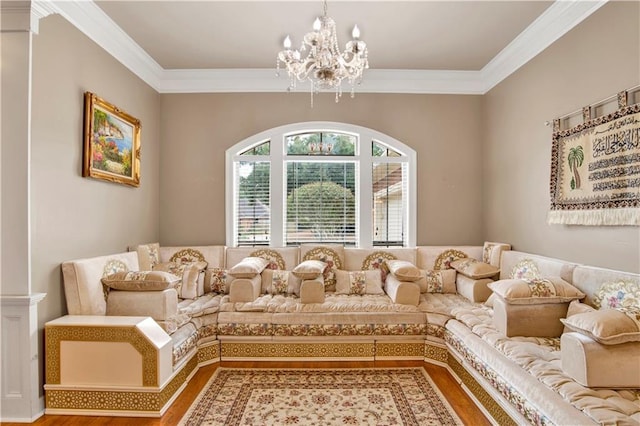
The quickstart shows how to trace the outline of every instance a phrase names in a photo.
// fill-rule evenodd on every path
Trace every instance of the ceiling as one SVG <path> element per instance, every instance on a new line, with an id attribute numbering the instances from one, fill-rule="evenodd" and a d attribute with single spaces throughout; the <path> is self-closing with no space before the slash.
<path id="1" fill-rule="evenodd" d="M 277 51 L 282 50 L 282 41 L 287 34 L 291 35 L 295 46 L 299 45 L 303 35 L 311 30 L 314 19 L 322 14 L 322 1 L 283 2 L 257 1 L 98 1 L 97 5 L 162 67 L 166 69 L 249 68 L 274 68 Z M 340 48 L 348 41 L 354 24 L 358 24 L 369 50 L 369 60 L 372 68 L 395 69 L 480 70 L 553 3 L 549 1 L 424 1 L 329 1 L 328 3 L 328 14 L 336 21 Z"/>
<path id="2" fill-rule="evenodd" d="M 599 8 L 606 0 L 582 1 L 487 1 L 481 0 L 405 1 L 329 0 L 327 14 L 337 22 L 339 48 L 344 48 L 354 24 L 358 24 L 369 51 L 370 70 L 366 72 L 362 91 L 377 92 L 442 93 L 484 93 Z M 287 87 L 284 77 L 275 78 L 276 56 L 287 34 L 298 47 L 303 35 L 310 31 L 314 19 L 322 13 L 322 2 L 317 0 L 294 1 L 144 0 L 63 1 L 41 0 L 66 18 L 159 92 L 280 91 Z"/>

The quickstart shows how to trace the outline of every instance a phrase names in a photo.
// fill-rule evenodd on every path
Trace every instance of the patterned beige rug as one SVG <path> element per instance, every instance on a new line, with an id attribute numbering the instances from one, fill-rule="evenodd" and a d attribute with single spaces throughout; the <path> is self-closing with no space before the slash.
<path id="1" fill-rule="evenodd" d="M 363 369 L 239 369 L 218 368 L 215 373 L 180 422 L 180 426 L 205 425 L 419 425 L 462 425 L 461 421 L 422 368 Z"/>

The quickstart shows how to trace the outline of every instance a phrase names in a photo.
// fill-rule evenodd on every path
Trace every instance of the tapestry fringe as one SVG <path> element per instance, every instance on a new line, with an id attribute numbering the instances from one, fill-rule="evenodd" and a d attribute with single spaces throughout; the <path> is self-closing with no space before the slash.
<path id="1" fill-rule="evenodd" d="M 640 226 L 640 208 L 618 208 L 614 209 L 584 210 L 562 211 L 550 211 L 547 218 L 548 224 L 586 225 L 590 225 L 594 226 L 601 225 L 608 225 L 612 226 L 619 225 L 623 225 Z"/>

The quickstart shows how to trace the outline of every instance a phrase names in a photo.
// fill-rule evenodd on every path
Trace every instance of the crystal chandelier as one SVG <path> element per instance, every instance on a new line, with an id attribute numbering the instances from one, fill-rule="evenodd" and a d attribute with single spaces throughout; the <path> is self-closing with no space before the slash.
<path id="1" fill-rule="evenodd" d="M 304 36 L 300 49 L 291 49 L 292 42 L 288 34 L 284 41 L 284 49 L 277 54 L 277 75 L 279 75 L 281 63 L 283 63 L 290 79 L 289 91 L 295 89 L 297 81 L 309 81 L 311 85 L 311 106 L 313 106 L 313 94 L 323 90 L 333 89 L 336 93 L 336 103 L 342 95 L 342 80 L 347 79 L 351 87 L 351 97 L 354 97 L 355 85 L 362 81 L 363 71 L 369 67 L 367 47 L 364 41 L 359 40 L 360 34 L 359 28 L 355 25 L 352 32 L 353 39 L 347 43 L 344 52 L 339 52 L 335 21 L 327 15 L 327 2 L 324 0 L 324 12 L 322 17 L 318 17 L 313 24 L 313 30 Z M 308 54 L 303 58 L 303 54 L 308 48 Z"/>

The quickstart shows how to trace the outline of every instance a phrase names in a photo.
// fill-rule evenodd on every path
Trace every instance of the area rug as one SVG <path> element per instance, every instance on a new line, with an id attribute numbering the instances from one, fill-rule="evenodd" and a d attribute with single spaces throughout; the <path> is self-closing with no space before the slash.
<path id="1" fill-rule="evenodd" d="M 218 368 L 214 374 L 180 422 L 180 426 L 207 425 L 373 425 L 462 425 L 461 421 L 422 368 L 366 369 L 240 369 Z"/>

